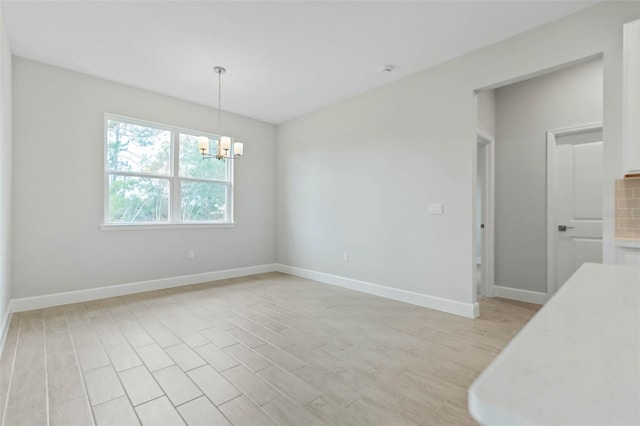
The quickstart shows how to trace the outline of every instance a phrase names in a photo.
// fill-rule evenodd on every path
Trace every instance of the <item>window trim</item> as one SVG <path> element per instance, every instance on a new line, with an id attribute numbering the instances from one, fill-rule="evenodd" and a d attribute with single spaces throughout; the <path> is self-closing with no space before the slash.
<path id="1" fill-rule="evenodd" d="M 102 163 L 103 173 L 103 218 L 99 228 L 104 231 L 110 230 L 177 229 L 200 228 L 228 228 L 235 227 L 234 212 L 234 161 L 227 161 L 226 176 L 228 180 L 224 181 L 209 179 L 183 177 L 179 176 L 179 152 L 180 134 L 206 136 L 219 139 L 219 135 L 207 132 L 175 126 L 109 113 L 105 113 L 103 121 L 103 159 Z M 157 129 L 171 132 L 169 171 L 168 175 L 149 174 L 137 172 L 107 170 L 107 161 L 108 121 L 110 120 Z M 163 179 L 169 181 L 169 193 L 168 222 L 109 222 L 109 175 L 143 177 L 157 179 Z M 226 204 L 225 219 L 221 221 L 196 221 L 182 222 L 181 217 L 181 185 L 183 181 L 192 182 L 201 182 L 223 184 L 226 189 Z"/>
<path id="2" fill-rule="evenodd" d="M 123 231 L 142 230 L 165 229 L 187 229 L 210 228 L 233 228 L 237 225 L 234 223 L 222 223 L 192 222 L 170 223 L 139 222 L 141 223 L 111 223 L 99 225 L 99 229 L 103 231 Z"/>

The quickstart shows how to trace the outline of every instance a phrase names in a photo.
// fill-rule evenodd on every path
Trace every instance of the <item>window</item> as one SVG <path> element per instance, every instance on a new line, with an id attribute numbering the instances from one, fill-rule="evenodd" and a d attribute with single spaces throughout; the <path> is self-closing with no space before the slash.
<path id="1" fill-rule="evenodd" d="M 232 161 L 203 160 L 198 149 L 198 136 L 210 137 L 210 152 L 217 151 L 218 136 L 210 134 L 110 115 L 105 115 L 105 225 L 159 224 L 228 224 L 233 222 L 232 212 L 233 174 Z"/>

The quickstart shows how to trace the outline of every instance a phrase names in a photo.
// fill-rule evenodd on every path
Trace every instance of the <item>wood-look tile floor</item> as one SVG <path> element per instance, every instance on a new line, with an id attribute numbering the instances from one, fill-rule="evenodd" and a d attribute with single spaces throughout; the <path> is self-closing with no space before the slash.
<path id="1" fill-rule="evenodd" d="M 180 425 L 300 425 L 305 424 L 376 425 L 474 424 L 467 411 L 467 387 L 540 307 L 501 299 L 481 299 L 481 317 L 472 320 L 278 273 L 265 274 L 14 314 L 0 361 L 0 417 L 2 425 Z"/>

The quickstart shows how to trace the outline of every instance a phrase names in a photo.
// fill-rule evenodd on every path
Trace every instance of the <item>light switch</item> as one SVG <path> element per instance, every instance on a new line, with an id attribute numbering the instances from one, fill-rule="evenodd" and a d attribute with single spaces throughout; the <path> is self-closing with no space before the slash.
<path id="1" fill-rule="evenodd" d="M 443 204 L 441 203 L 434 203 L 428 205 L 428 214 L 431 215 L 442 215 L 443 213 Z"/>

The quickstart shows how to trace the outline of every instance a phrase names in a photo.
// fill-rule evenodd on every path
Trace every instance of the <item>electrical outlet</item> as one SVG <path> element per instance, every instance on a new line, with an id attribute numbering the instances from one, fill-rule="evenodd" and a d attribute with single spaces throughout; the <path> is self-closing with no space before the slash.
<path id="1" fill-rule="evenodd" d="M 195 257 L 195 251 L 193 249 L 189 249 L 191 250 L 188 250 L 188 258 L 190 259 L 194 259 Z"/>
<path id="2" fill-rule="evenodd" d="M 349 254 L 346 252 L 344 252 L 343 257 L 344 262 L 348 262 L 349 260 Z"/>
<path id="3" fill-rule="evenodd" d="M 442 215 L 443 213 L 443 204 L 441 203 L 434 203 L 428 205 L 428 211 L 427 211 L 429 215 Z"/>

